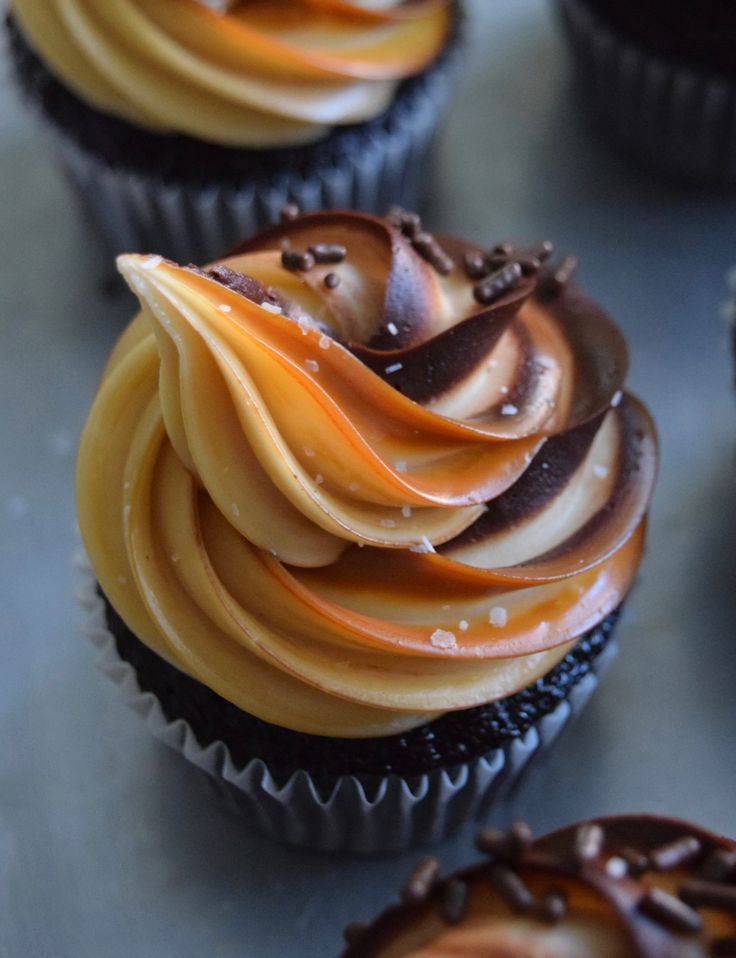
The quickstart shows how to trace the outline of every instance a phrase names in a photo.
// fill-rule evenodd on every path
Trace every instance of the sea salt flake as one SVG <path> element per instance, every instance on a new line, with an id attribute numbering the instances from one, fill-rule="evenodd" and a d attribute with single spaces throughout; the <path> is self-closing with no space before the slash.
<path id="1" fill-rule="evenodd" d="M 392 322 L 387 323 L 387 331 L 392 335 L 398 335 L 398 327 Z"/>
<path id="2" fill-rule="evenodd" d="M 546 462 L 542 462 L 541 467 L 544 470 L 548 470 L 550 467 L 549 463 L 545 461 Z"/>
<path id="3" fill-rule="evenodd" d="M 282 307 L 277 304 L 274 304 L 267 301 L 264 301 L 260 304 L 262 309 L 272 314 L 277 315 L 282 314 Z"/>
<path id="4" fill-rule="evenodd" d="M 614 408 L 620 404 L 623 394 L 621 390 L 617 390 L 611 399 L 610 405 Z"/>
<path id="5" fill-rule="evenodd" d="M 395 528 L 397 524 L 395 520 L 386 518 L 380 520 L 380 525 L 385 528 Z"/>
<path id="6" fill-rule="evenodd" d="M 433 553 L 437 552 L 428 537 L 424 535 L 420 543 L 413 544 L 409 546 L 410 551 L 423 554 Z"/>
<path id="7" fill-rule="evenodd" d="M 596 463 L 593 467 L 593 471 L 595 475 L 599 478 L 604 479 L 608 477 L 609 471 L 608 467 Z"/>
<path id="8" fill-rule="evenodd" d="M 536 361 L 539 366 L 543 368 L 550 369 L 554 368 L 556 364 L 552 358 L 548 356 L 544 355 L 540 355 Z"/>
<path id="9" fill-rule="evenodd" d="M 403 505 L 401 511 L 403 517 L 408 518 L 412 516 L 412 508 L 408 505 Z"/>
<path id="10" fill-rule="evenodd" d="M 314 450 L 308 447 L 303 447 L 304 454 L 308 457 L 314 457 L 316 454 Z"/>
<path id="11" fill-rule="evenodd" d="M 226 304 L 219 304 L 218 309 L 222 312 L 226 314 L 231 312 L 232 311 L 232 307 L 230 305 Z"/>
<path id="12" fill-rule="evenodd" d="M 436 629 L 430 637 L 430 642 L 434 647 L 448 649 L 457 647 L 457 641 L 454 633 L 441 629 Z"/>
<path id="13" fill-rule="evenodd" d="M 469 628 L 469 624 L 467 620 L 463 619 L 458 623 L 458 626 L 461 631 L 465 631 Z"/>
<path id="14" fill-rule="evenodd" d="M 518 414 L 518 407 L 511 403 L 505 403 L 501 408 L 501 414 L 505 416 L 512 416 Z"/>
<path id="15" fill-rule="evenodd" d="M 315 373 L 319 371 L 319 363 L 313 359 L 309 358 L 305 360 L 306 367 L 311 371 Z"/>
<path id="16" fill-rule="evenodd" d="M 495 627 L 502 627 L 506 625 L 508 620 L 508 614 L 506 608 L 502 606 L 495 606 L 490 609 L 489 616 L 489 623 Z"/>
<path id="17" fill-rule="evenodd" d="M 320 485 L 324 483 L 324 478 L 322 474 L 318 473 L 317 473 L 315 477 L 315 481 L 317 485 Z"/>
<path id="18" fill-rule="evenodd" d="M 141 264 L 141 268 L 147 270 L 152 270 L 159 266 L 163 262 L 163 258 L 159 255 L 153 255 L 144 260 Z"/>
<path id="19" fill-rule="evenodd" d="M 391 374 L 400 370 L 403 368 L 403 364 L 400 362 L 398 362 L 385 367 L 385 374 Z"/>
<path id="20" fill-rule="evenodd" d="M 405 473 L 407 470 L 407 462 L 404 460 L 397 460 L 394 465 L 397 472 L 401 473 Z"/>
<path id="21" fill-rule="evenodd" d="M 509 391 L 509 387 L 504 385 L 500 387 L 500 392 L 502 395 L 506 395 Z"/>
<path id="22" fill-rule="evenodd" d="M 320 348 L 326 350 L 330 348 L 331 343 L 331 339 L 326 335 L 322 334 L 319 340 L 318 344 Z"/>

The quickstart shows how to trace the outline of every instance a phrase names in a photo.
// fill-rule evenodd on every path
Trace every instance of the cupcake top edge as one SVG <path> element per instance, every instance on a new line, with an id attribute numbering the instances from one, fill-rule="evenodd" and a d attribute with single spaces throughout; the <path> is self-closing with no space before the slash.
<path id="1" fill-rule="evenodd" d="M 502 698 L 531 684 L 555 666 L 583 633 L 600 623 L 623 599 L 638 566 L 657 459 L 654 426 L 644 406 L 623 389 L 628 360 L 624 339 L 606 314 L 571 281 L 572 258 L 555 261 L 550 244 L 481 246 L 427 233 L 417 215 L 394 209 L 385 220 L 345 210 L 303 215 L 287 208 L 280 223 L 244 243 L 224 259 L 203 267 L 178 265 L 153 254 L 120 256 L 120 269 L 142 309 L 120 339 L 106 368 L 82 438 L 77 475 L 79 525 L 101 587 L 131 629 L 157 652 L 247 712 L 299 731 L 347 737 L 397 733 L 441 714 Z"/>
<path id="2" fill-rule="evenodd" d="M 451 0 L 417 0 L 409 5 L 396 1 L 376 8 L 340 0 L 250 0 L 215 9 L 197 0 L 161 0 L 155 4 L 129 0 L 98 4 L 82 0 L 12 0 L 11 13 L 26 40 L 55 76 L 85 102 L 103 112 L 152 131 L 182 134 L 228 147 L 262 149 L 304 145 L 322 138 L 332 127 L 362 122 L 378 116 L 387 108 L 400 81 L 421 72 L 438 57 L 449 36 L 455 8 Z"/>
<path id="3" fill-rule="evenodd" d="M 436 958 L 447 955 L 564 958 L 693 958 L 733 954 L 736 943 L 736 842 L 686 822 L 652 815 L 610 816 L 572 825 L 536 840 L 525 823 L 516 823 L 507 830 L 483 829 L 475 841 L 485 860 L 448 877 L 442 876 L 438 860 L 426 857 L 411 871 L 398 901 L 370 923 L 355 923 L 346 930 L 348 945 L 342 958 Z"/>

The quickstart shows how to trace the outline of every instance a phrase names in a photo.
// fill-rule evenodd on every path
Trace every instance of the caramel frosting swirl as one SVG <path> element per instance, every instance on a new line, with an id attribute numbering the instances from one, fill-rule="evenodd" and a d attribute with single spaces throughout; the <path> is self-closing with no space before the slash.
<path id="1" fill-rule="evenodd" d="M 379 4 L 342 0 L 242 0 L 219 13 L 197 0 L 37 0 L 11 0 L 12 13 L 24 35 L 55 75 L 85 102 L 106 113 L 161 133 L 181 133 L 227 146 L 254 148 L 283 147 L 316 141 L 335 125 L 358 123 L 378 116 L 389 104 L 400 81 L 421 71 L 438 56 L 449 32 L 450 0 L 397 0 Z"/>
<path id="2" fill-rule="evenodd" d="M 533 842 L 527 827 L 518 824 L 505 833 L 485 830 L 478 836 L 478 846 L 489 855 L 487 861 L 440 881 L 438 862 L 428 858 L 417 867 L 404 888 L 403 903 L 389 908 L 369 926 L 349 929 L 351 944 L 342 958 L 602 958 L 702 958 L 736 953 L 736 843 L 681 821 L 643 815 L 606 818 L 569 827 Z"/>
<path id="3" fill-rule="evenodd" d="M 443 243 L 455 259 L 442 275 L 392 223 L 354 212 L 307 215 L 268 230 L 208 270 L 179 266 L 156 256 L 124 255 L 118 265 L 142 307 L 113 350 L 84 432 L 78 464 L 78 503 L 81 531 L 102 588 L 133 631 L 157 652 L 241 708 L 283 726 L 311 733 L 351 737 L 388 734 L 424 723 L 437 714 L 499 699 L 530 684 L 561 661 L 575 640 L 618 606 L 636 571 L 655 469 L 655 439 L 651 419 L 638 401 L 621 390 L 628 360 L 621 335 L 600 309 L 570 283 L 556 290 L 530 273 L 483 306 L 458 262 L 475 248 L 451 239 Z"/>

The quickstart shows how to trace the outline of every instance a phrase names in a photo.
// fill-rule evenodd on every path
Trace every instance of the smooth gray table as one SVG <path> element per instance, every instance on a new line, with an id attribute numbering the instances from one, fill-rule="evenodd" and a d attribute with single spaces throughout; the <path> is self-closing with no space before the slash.
<path id="1" fill-rule="evenodd" d="M 101 255 L 76 219 L 69 197 L 32 123 L 4 86 L 0 91 L 0 409 L 0 957 L 5 958 L 87 958 L 329 956 L 338 954 L 345 922 L 370 915 L 390 897 L 415 856 L 365 862 L 292 851 L 255 836 L 213 802 L 200 776 L 150 737 L 138 718 L 121 705 L 112 686 L 94 670 L 94 651 L 80 637 L 70 557 L 76 545 L 72 481 L 75 444 L 103 359 L 133 307 L 126 294 L 111 298 L 102 289 Z M 648 554 L 619 630 L 621 653 L 581 720 L 561 740 L 550 760 L 533 772 L 497 818 L 524 815 L 538 831 L 591 814 L 645 809 L 687 816 L 736 835 L 736 628 L 734 445 L 736 426 L 725 325 L 720 316 L 726 270 L 736 258 L 734 200 L 677 191 L 634 171 L 586 134 L 569 95 L 563 45 L 542 0 L 471 1 L 474 26 L 452 111 L 440 143 L 429 225 L 488 242 L 511 236 L 530 241 L 548 237 L 582 257 L 581 279 L 622 325 L 632 346 L 632 384 L 656 413 L 662 438 L 661 475 L 651 521 Z M 469 858 L 468 833 L 439 850 L 449 866 Z"/>

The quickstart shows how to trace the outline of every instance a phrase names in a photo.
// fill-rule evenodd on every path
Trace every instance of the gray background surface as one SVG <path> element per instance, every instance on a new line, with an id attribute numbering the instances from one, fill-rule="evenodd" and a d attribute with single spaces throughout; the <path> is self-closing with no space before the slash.
<path id="1" fill-rule="evenodd" d="M 32 122 L 3 83 L 0 87 L 0 842 L 0 957 L 5 958 L 146 958 L 150 956 L 330 956 L 339 953 L 341 928 L 351 919 L 369 916 L 391 897 L 416 855 L 367 862 L 292 851 L 255 836 L 216 805 L 199 775 L 153 739 L 94 668 L 94 651 L 81 639 L 70 558 L 76 546 L 72 480 L 75 443 L 104 358 L 132 310 L 131 299 L 103 293 L 104 257 L 88 236 Z M 632 348 L 631 386 L 651 404 L 662 435 L 661 475 L 651 519 L 648 553 L 619 631 L 621 653 L 586 711 L 544 764 L 536 768 L 496 818 L 524 815 L 538 831 L 591 814 L 645 809 L 686 816 L 736 836 L 736 717 L 734 440 L 736 425 L 725 324 L 720 316 L 726 270 L 734 260 L 735 200 L 675 190 L 633 170 L 588 136 L 570 99 L 563 45 L 543 0 L 473 1 L 470 40 L 453 107 L 439 145 L 428 224 L 482 241 L 551 239 L 582 256 L 581 280 L 622 325 Z M 449 867 L 468 859 L 471 829 L 439 850 Z"/>

